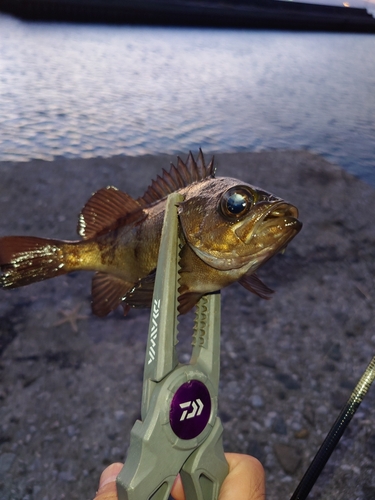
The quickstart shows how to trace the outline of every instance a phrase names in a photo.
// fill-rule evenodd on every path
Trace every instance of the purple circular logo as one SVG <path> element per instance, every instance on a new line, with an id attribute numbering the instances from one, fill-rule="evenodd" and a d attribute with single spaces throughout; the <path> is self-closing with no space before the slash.
<path id="1" fill-rule="evenodd" d="M 206 386 L 201 382 L 197 380 L 192 380 L 180 386 L 173 397 L 170 408 L 170 424 L 174 432 L 179 438 L 188 440 L 197 437 L 205 428 L 210 417 L 211 409 L 211 399 L 210 394 Z"/>

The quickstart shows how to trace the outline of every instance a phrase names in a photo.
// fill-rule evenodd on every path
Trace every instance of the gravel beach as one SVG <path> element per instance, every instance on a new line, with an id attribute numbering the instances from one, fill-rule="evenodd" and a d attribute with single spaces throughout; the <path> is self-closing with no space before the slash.
<path id="1" fill-rule="evenodd" d="M 375 351 L 375 258 L 375 190 L 317 155 L 304 151 L 274 151 L 257 153 L 220 154 L 215 157 L 218 176 L 232 176 L 265 189 L 298 206 L 304 227 L 284 254 L 271 259 L 258 273 L 262 280 L 276 291 L 271 301 L 262 300 L 236 284 L 222 291 L 222 340 L 219 408 L 224 427 L 224 449 L 256 455 L 266 467 L 268 500 L 288 499 Z M 132 425 L 139 416 L 144 357 L 149 315 L 149 310 L 132 310 L 125 319 L 119 310 L 102 320 L 92 315 L 90 307 L 91 273 L 76 273 L 11 291 L 0 290 L 0 500 L 89 500 L 94 497 L 100 473 L 107 464 L 125 459 Z M 163 155 L 135 157 L 118 156 L 106 159 L 58 159 L 52 162 L 0 163 L 0 236 L 16 234 L 75 240 L 78 214 L 92 192 L 111 184 L 137 197 L 143 193 L 151 180 L 176 157 Z M 311 494 L 312 499 L 375 500 L 375 388 L 371 389 Z M 181 318 L 180 337 L 181 361 L 188 360 L 192 315 Z"/>

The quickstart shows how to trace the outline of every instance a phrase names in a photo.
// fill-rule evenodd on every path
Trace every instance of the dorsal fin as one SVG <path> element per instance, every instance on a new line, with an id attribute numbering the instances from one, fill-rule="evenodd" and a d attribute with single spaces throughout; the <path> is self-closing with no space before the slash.
<path id="1" fill-rule="evenodd" d="M 156 180 L 153 180 L 151 184 L 147 189 L 143 196 L 137 200 L 143 207 L 154 203 L 166 197 L 171 193 L 189 185 L 209 177 L 213 178 L 215 176 L 214 161 L 214 157 L 206 167 L 202 151 L 200 148 L 196 162 L 191 152 L 190 152 L 185 163 L 178 156 L 177 160 L 177 167 L 172 164 L 168 173 L 164 168 L 161 176 L 157 176 Z"/>
<path id="2" fill-rule="evenodd" d="M 82 210 L 79 219 L 77 231 L 79 235 L 86 239 L 93 237 L 107 229 L 111 229 L 119 220 L 124 218 L 129 214 L 137 214 L 142 215 L 141 207 L 139 203 L 130 196 L 114 187 L 109 186 L 101 189 L 92 195 Z"/>

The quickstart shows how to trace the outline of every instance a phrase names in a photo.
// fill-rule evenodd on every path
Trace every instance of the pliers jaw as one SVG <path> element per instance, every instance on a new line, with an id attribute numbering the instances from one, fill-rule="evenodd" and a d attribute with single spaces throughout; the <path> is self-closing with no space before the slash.
<path id="1" fill-rule="evenodd" d="M 220 487 L 228 472 L 228 465 L 225 459 L 222 443 L 223 428 L 217 413 L 220 348 L 220 294 L 214 294 L 202 297 L 197 306 L 192 356 L 189 364 L 179 365 L 176 350 L 178 327 L 178 265 L 180 245 L 178 234 L 177 204 L 184 200 L 177 192 L 168 196 L 160 247 L 150 321 L 144 372 L 141 420 L 133 426 L 127 460 L 117 479 L 118 500 L 167 500 L 177 474 L 180 472 L 187 500 L 217 500 Z"/>

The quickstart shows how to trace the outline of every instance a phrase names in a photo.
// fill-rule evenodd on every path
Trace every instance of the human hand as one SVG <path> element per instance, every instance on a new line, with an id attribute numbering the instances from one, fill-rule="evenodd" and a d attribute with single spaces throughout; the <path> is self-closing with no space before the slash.
<path id="1" fill-rule="evenodd" d="M 229 471 L 228 475 L 224 481 L 219 494 L 219 500 L 265 500 L 265 479 L 263 467 L 259 461 L 253 457 L 247 455 L 231 453 L 226 453 L 225 455 L 229 465 Z M 104 470 L 100 479 L 99 489 L 94 500 L 118 500 L 116 486 L 116 478 L 121 469 L 124 464 L 118 463 L 114 463 Z M 176 500 L 185 500 L 185 498 L 180 477 L 178 476 L 173 486 L 171 493 L 172 497 Z"/>

